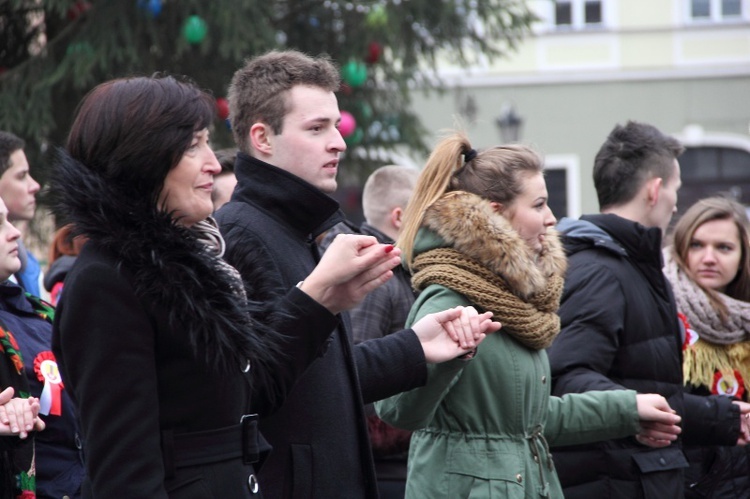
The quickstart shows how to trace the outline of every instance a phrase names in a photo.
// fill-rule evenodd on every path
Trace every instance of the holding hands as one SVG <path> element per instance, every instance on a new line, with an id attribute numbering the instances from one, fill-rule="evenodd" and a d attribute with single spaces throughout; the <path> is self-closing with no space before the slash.
<path id="1" fill-rule="evenodd" d="M 478 313 L 473 307 L 457 307 L 433 314 L 426 315 L 412 326 L 422 345 L 427 363 L 440 363 L 472 352 L 484 339 L 486 335 L 501 328 L 501 324 L 491 320 L 492 312 Z"/>
<path id="2" fill-rule="evenodd" d="M 353 308 L 363 300 L 367 294 L 388 281 L 393 275 L 392 269 L 401 263 L 400 250 L 391 245 L 380 244 L 374 237 L 351 234 L 339 234 L 329 246 L 318 264 L 308 277 L 299 285 L 300 289 L 334 314 Z M 472 307 L 458 307 L 426 316 L 412 326 L 422 345 L 427 362 L 434 363 L 443 362 L 472 352 L 488 333 L 496 331 L 501 327 L 500 323 L 491 321 L 492 312 L 480 314 Z"/>
<path id="3" fill-rule="evenodd" d="M 677 425 L 681 422 L 681 418 L 672 410 L 667 401 L 663 396 L 656 394 L 636 394 L 637 409 L 640 420 L 641 430 L 635 437 L 638 442 L 649 447 L 658 448 L 669 446 L 677 437 L 681 432 L 681 428 Z"/>
<path id="4" fill-rule="evenodd" d="M 368 293 L 383 284 L 393 276 L 392 269 L 400 264 L 400 250 L 390 245 L 379 244 L 374 237 L 350 234 L 339 234 L 332 242 L 315 268 L 299 288 L 334 314 L 350 309 L 360 303 Z"/>
<path id="5" fill-rule="evenodd" d="M 35 430 L 40 431 L 44 429 L 45 424 L 38 416 L 40 406 L 37 398 L 31 397 L 27 399 L 17 398 L 13 398 L 14 391 L 11 386 L 0 392 L 0 435 L 5 436 L 18 435 L 22 440 L 28 436 L 28 432 Z"/>
<path id="6" fill-rule="evenodd" d="M 740 412 L 741 425 L 740 430 L 740 435 L 737 442 L 737 445 L 744 446 L 750 444 L 750 404 L 745 402 L 737 401 L 733 401 L 733 403 L 739 406 Z"/>

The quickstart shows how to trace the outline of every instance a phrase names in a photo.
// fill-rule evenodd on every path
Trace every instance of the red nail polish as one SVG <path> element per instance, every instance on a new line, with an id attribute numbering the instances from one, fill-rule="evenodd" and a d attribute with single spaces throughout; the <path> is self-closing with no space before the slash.
<path id="1" fill-rule="evenodd" d="M 385 251 L 386 253 L 390 253 L 394 248 L 394 246 L 389 244 L 385 247 Z"/>

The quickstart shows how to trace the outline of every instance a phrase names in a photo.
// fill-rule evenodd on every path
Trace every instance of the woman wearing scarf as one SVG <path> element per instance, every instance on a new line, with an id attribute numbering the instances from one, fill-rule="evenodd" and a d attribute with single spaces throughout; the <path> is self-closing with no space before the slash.
<path id="1" fill-rule="evenodd" d="M 750 385 L 750 227 L 744 206 L 725 197 L 711 197 L 699 201 L 689 208 L 676 224 L 672 236 L 672 245 L 664 249 L 665 273 L 672 285 L 678 309 L 682 314 L 686 328 L 683 350 L 683 370 L 687 390 L 698 395 L 724 395 L 747 402 Z M 748 498 L 750 493 L 750 455 L 745 447 L 706 447 L 685 447 L 690 465 L 686 478 L 687 496 L 693 498 Z M 715 423 L 730 425 L 730 421 Z"/>
<path id="2" fill-rule="evenodd" d="M 541 157 L 523 145 L 504 145 L 476 152 L 465 135 L 458 133 L 441 140 L 428 160 L 409 203 L 398 245 L 402 248 L 404 260 L 413 273 L 413 286 L 420 292 L 407 321 L 447 306 L 472 305 L 479 310 L 491 311 L 504 327 L 484 341 L 473 356 L 430 367 L 427 385 L 375 404 L 381 418 L 394 426 L 415 430 L 410 446 L 406 497 L 454 498 L 563 497 L 553 465 L 550 447 L 639 434 L 640 441 L 651 446 L 667 446 L 674 437 L 679 416 L 673 415 L 665 399 L 657 395 L 638 395 L 633 391 L 588 392 L 559 398 L 550 396 L 550 370 L 545 351 L 559 331 L 558 307 L 567 263 L 554 228 L 555 219 L 548 205 Z"/>

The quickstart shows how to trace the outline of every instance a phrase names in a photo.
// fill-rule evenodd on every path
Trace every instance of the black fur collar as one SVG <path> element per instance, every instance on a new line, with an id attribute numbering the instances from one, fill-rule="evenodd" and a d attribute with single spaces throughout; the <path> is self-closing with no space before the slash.
<path id="1" fill-rule="evenodd" d="M 276 353 L 273 340 L 277 335 L 249 317 L 256 312 L 232 291 L 230 278 L 221 268 L 219 260 L 208 253 L 190 230 L 175 223 L 169 214 L 157 210 L 153 201 L 138 198 L 138 193 L 115 187 L 61 150 L 51 177 L 50 194 L 55 215 L 76 225 L 75 233 L 84 234 L 92 241 L 115 256 L 118 263 L 132 274 L 135 293 L 143 303 L 155 303 L 157 308 L 166 311 L 170 326 L 185 331 L 197 356 L 222 370 L 234 370 L 247 359 L 269 364 Z"/>

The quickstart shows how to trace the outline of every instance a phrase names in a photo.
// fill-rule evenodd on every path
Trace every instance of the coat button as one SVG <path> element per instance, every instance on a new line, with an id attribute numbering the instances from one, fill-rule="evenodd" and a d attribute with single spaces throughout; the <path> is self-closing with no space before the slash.
<path id="1" fill-rule="evenodd" d="M 662 456 L 659 460 L 659 462 L 662 466 L 666 465 L 666 461 Z"/>
<path id="2" fill-rule="evenodd" d="M 80 437 L 78 433 L 76 431 L 74 438 L 75 445 L 78 450 L 81 450 L 82 448 L 82 442 Z"/>
<path id="3" fill-rule="evenodd" d="M 542 383 L 542 384 L 546 384 L 546 383 L 547 378 L 545 374 L 541 379 Z"/>
<path id="4" fill-rule="evenodd" d="M 536 463 L 540 462 L 539 461 L 539 459 L 537 455 L 535 455 L 534 454 L 533 459 L 535 462 Z"/>
<path id="5" fill-rule="evenodd" d="M 246 363 L 242 370 L 243 373 L 248 373 L 250 370 L 251 369 L 251 365 L 249 359 L 246 362 Z"/>
<path id="6" fill-rule="evenodd" d="M 521 474 L 517 474 L 516 477 L 516 479 L 519 484 L 523 482 L 523 478 Z"/>
<path id="7" fill-rule="evenodd" d="M 248 485 L 249 489 L 252 494 L 257 494 L 259 491 L 259 484 L 254 474 L 250 474 L 248 478 Z"/>

